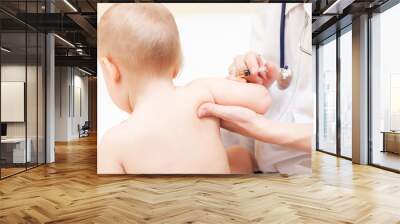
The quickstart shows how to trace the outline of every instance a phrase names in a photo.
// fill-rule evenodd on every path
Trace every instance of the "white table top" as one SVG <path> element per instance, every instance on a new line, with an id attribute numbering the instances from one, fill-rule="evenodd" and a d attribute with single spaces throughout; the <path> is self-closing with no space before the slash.
<path id="1" fill-rule="evenodd" d="M 4 138 L 6 139 L 1 139 L 1 143 L 17 143 L 24 142 L 25 140 L 25 138 Z M 30 139 L 28 138 L 27 140 L 29 141 Z"/>

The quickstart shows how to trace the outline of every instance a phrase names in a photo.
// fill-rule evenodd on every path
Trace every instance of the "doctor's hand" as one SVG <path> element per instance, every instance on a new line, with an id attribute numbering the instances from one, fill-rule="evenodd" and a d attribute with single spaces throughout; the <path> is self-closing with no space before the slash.
<path id="1" fill-rule="evenodd" d="M 198 110 L 198 118 L 213 117 L 221 119 L 221 127 L 233 132 L 256 139 L 256 140 L 271 144 L 279 145 L 285 147 L 291 148 L 295 150 L 310 153 L 312 144 L 313 127 L 313 123 L 286 123 L 270 120 L 264 117 L 264 116 L 244 107 L 219 105 L 211 103 L 203 103 Z"/>
<path id="2" fill-rule="evenodd" d="M 279 72 L 278 68 L 275 64 L 271 63 L 265 61 L 262 56 L 254 52 L 249 52 L 243 55 L 239 55 L 234 58 L 234 62 L 230 65 L 229 70 L 229 74 L 228 79 L 244 82 L 248 82 L 252 83 L 261 84 L 268 88 L 273 84 L 273 82 L 279 78 Z M 250 71 L 250 76 L 239 78 L 237 76 L 238 72 L 242 72 L 247 69 Z M 266 71 L 258 71 L 265 69 L 266 67 Z"/>
<path id="3" fill-rule="evenodd" d="M 221 127 L 233 132 L 250 137 L 254 137 L 257 133 L 257 125 L 261 119 L 265 119 L 262 115 L 255 112 L 247 108 L 242 107 L 238 106 L 229 106 L 221 105 L 210 103 L 205 103 L 199 107 L 198 112 L 198 118 L 211 117 L 216 117 L 221 119 Z"/>

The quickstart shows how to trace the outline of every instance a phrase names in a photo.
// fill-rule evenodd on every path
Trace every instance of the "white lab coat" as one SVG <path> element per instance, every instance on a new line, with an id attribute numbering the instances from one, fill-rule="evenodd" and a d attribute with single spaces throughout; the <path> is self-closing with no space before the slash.
<path id="1" fill-rule="evenodd" d="M 272 104 L 265 116 L 268 119 L 285 122 L 296 123 L 306 123 L 313 124 L 314 120 L 314 109 L 312 72 L 311 15 L 311 3 L 287 3 L 286 8 L 285 51 L 285 64 L 289 66 L 293 73 L 293 78 L 291 84 L 287 90 L 279 90 L 275 82 L 270 88 L 270 94 L 272 98 Z M 306 153 L 244 137 L 227 131 L 223 131 L 222 137 L 225 147 L 239 144 L 253 151 L 258 164 L 259 170 L 265 172 L 278 172 L 291 175 L 296 174 L 311 173 L 311 155 Z M 262 55 L 266 60 L 274 63 L 279 66 L 280 47 L 280 26 L 281 4 L 267 4 L 261 8 L 254 22 L 252 34 L 252 50 Z"/>

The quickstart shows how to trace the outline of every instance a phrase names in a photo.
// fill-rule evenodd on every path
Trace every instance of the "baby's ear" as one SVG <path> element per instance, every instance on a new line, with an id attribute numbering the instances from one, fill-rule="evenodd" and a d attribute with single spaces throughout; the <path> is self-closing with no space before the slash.
<path id="1" fill-rule="evenodd" d="M 174 70 L 173 73 L 173 77 L 171 78 L 175 79 L 177 76 L 179 72 L 179 70 Z"/>
<path id="2" fill-rule="evenodd" d="M 119 71 L 116 65 L 110 59 L 106 57 L 102 57 L 101 60 L 101 65 L 104 72 L 105 73 L 108 75 L 113 82 L 119 82 L 120 78 L 121 78 L 120 75 Z"/>
<path id="3" fill-rule="evenodd" d="M 172 72 L 173 72 L 173 77 L 171 78 L 175 79 L 178 75 L 180 70 L 180 66 L 175 66 Z"/>

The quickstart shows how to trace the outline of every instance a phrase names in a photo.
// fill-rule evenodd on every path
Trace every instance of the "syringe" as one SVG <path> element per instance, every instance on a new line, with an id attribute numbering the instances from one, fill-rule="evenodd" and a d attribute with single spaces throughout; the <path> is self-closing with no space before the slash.
<path id="1" fill-rule="evenodd" d="M 236 76 L 240 78 L 243 78 L 251 75 L 251 73 L 249 69 L 244 69 L 246 70 L 238 71 Z M 258 70 L 259 74 L 261 72 L 266 72 L 267 70 L 266 66 L 262 67 L 261 66 Z"/>

